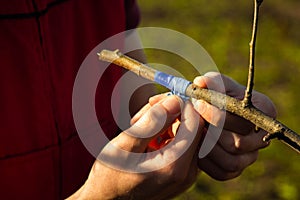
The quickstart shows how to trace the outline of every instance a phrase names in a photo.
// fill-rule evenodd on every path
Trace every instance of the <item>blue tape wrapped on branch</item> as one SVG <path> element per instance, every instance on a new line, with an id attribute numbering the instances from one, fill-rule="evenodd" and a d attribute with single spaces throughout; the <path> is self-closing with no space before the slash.
<path id="1" fill-rule="evenodd" d="M 158 70 L 155 74 L 154 81 L 157 83 L 162 85 L 171 90 L 172 93 L 179 96 L 184 100 L 188 100 L 189 98 L 189 97 L 185 95 L 186 90 L 187 88 L 191 83 L 192 82 L 188 81 L 185 79 L 178 77 L 173 76 L 159 71 Z"/>

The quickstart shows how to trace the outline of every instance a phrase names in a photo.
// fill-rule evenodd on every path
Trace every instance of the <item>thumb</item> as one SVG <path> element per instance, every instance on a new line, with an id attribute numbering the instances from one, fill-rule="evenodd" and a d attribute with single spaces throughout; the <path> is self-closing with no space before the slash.
<path id="1" fill-rule="evenodd" d="M 169 127 L 170 127 L 175 120 L 180 114 L 183 106 L 183 101 L 177 96 L 173 95 L 167 97 L 163 99 L 158 103 L 153 106 L 137 121 L 131 127 L 124 131 L 112 141 L 116 145 L 124 150 L 132 152 L 144 152 L 146 149 L 150 141 L 156 136 L 164 131 Z"/>
<path id="2" fill-rule="evenodd" d="M 193 102 L 195 110 L 209 123 L 217 127 L 221 127 L 224 125 L 224 121 L 226 116 L 226 112 L 202 100 L 196 100 Z"/>

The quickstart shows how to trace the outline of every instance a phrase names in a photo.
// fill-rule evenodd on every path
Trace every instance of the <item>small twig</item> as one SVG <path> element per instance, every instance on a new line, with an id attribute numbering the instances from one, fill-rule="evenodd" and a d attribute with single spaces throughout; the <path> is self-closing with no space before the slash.
<path id="1" fill-rule="evenodd" d="M 300 136 L 295 132 L 290 129 L 278 121 L 266 115 L 261 111 L 253 106 L 244 107 L 243 101 L 238 100 L 234 98 L 218 92 L 198 87 L 197 85 L 191 83 L 187 87 L 184 95 L 197 99 L 201 99 L 206 101 L 219 108 L 225 110 L 229 112 L 237 115 L 251 122 L 258 127 L 270 133 L 264 138 L 264 141 L 267 141 L 272 138 L 275 137 L 279 139 L 300 153 Z M 138 75 L 152 81 L 156 80 L 155 79 L 155 75 L 160 72 L 124 55 L 118 51 L 113 51 L 103 50 L 102 52 L 98 53 L 99 59 L 118 65 L 132 71 Z"/>
<path id="2" fill-rule="evenodd" d="M 249 68 L 247 86 L 245 92 L 245 97 L 244 95 L 243 103 L 244 107 L 247 107 L 252 105 L 252 101 L 251 100 L 252 96 L 252 92 L 254 84 L 254 73 L 255 51 L 256 37 L 257 33 L 258 21 L 259 8 L 263 0 L 254 0 L 254 11 L 253 20 L 252 35 L 251 40 L 249 44 L 250 48 L 249 63 Z"/>

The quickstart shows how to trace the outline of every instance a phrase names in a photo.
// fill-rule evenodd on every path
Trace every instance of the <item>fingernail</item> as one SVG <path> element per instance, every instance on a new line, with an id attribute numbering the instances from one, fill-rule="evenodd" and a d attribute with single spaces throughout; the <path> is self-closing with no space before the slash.
<path id="1" fill-rule="evenodd" d="M 205 78 L 203 76 L 200 76 L 196 77 L 193 81 L 193 83 L 199 86 L 200 87 L 206 87 L 206 85 Z"/>
<path id="2" fill-rule="evenodd" d="M 214 77 L 221 76 L 221 74 L 219 72 L 211 71 L 204 74 L 205 77 L 212 77 L 213 78 Z"/>
<path id="3" fill-rule="evenodd" d="M 183 101 L 180 99 L 181 98 L 175 95 L 172 95 L 167 97 L 163 100 L 162 104 L 168 111 L 171 114 L 176 114 L 180 113 L 182 108 L 183 108 Z"/>

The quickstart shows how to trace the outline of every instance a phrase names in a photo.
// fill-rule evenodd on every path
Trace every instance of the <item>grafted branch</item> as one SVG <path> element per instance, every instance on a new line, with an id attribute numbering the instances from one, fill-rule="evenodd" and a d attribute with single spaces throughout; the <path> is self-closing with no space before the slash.
<path id="1" fill-rule="evenodd" d="M 261 111 L 252 105 L 244 108 L 244 102 L 236 99 L 232 97 L 226 95 L 212 90 L 201 88 L 194 84 L 190 84 L 187 88 L 184 95 L 197 99 L 201 99 L 206 101 L 219 108 L 244 118 L 245 119 L 250 121 L 258 127 L 268 132 L 270 134 L 264 139 L 265 141 L 272 138 L 277 138 L 279 139 L 300 153 L 300 137 L 297 133 L 293 131 L 283 124 L 276 120 L 266 115 Z M 156 80 L 155 79 L 155 75 L 158 71 L 122 54 L 118 50 L 114 51 L 103 50 L 102 52 L 98 53 L 99 59 L 112 63 L 125 68 L 137 74 L 137 75 L 152 81 Z"/>

